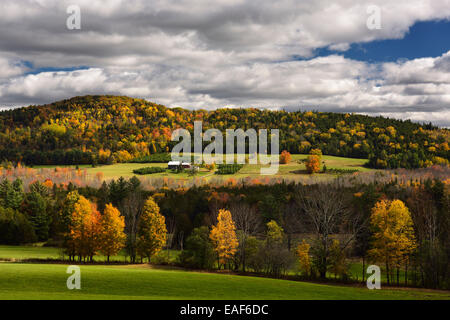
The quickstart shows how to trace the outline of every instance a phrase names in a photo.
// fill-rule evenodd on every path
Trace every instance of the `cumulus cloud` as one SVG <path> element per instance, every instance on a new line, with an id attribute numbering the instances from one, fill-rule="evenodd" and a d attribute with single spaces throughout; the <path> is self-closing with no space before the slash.
<path id="1" fill-rule="evenodd" d="M 18 60 L 9 59 L 4 57 L 0 56 L 0 79 L 4 78 L 3 79 L 16 76 L 21 75 L 28 69 L 24 64 L 24 63 Z"/>
<path id="2" fill-rule="evenodd" d="M 448 112 L 450 79 L 450 52 L 438 58 L 426 58 L 402 62 L 373 64 L 346 59 L 339 55 L 313 57 L 314 50 L 323 47 L 345 52 L 352 43 L 403 37 L 414 23 L 427 20 L 446 19 L 450 18 L 450 0 L 374 0 L 370 1 L 284 0 L 272 1 L 218 0 L 213 2 L 205 0 L 106 0 L 2 0 L 0 6 L 3 17 L 0 21 L 0 105 L 6 106 L 45 103 L 82 94 L 121 94 L 144 98 L 169 105 L 194 108 L 241 107 L 249 106 L 292 109 L 303 108 L 347 112 L 384 113 L 419 121 L 429 118 L 420 114 Z M 66 29 L 67 9 L 68 4 L 79 4 L 82 16 L 82 30 L 71 31 Z M 381 10 L 382 30 L 369 30 L 366 26 L 368 5 L 378 5 Z M 58 68 L 90 66 L 85 70 L 28 74 L 30 64 L 37 68 Z M 436 116 L 432 116 L 446 126 L 450 124 Z"/>
<path id="3" fill-rule="evenodd" d="M 14 78 L 0 85 L 0 94 L 4 102 L 12 103 L 22 97 L 23 103 L 32 101 L 43 103 L 82 94 L 123 94 L 144 98 L 172 106 L 181 106 L 194 108 L 241 107 L 256 106 L 266 108 L 276 107 L 294 110 L 300 107 L 328 111 L 354 112 L 388 114 L 404 117 L 419 112 L 438 112 L 447 110 L 450 102 L 450 75 L 437 66 L 449 55 L 436 58 L 418 59 L 400 63 L 386 63 L 375 66 L 367 63 L 346 59 L 342 56 L 336 55 L 305 60 L 274 63 L 257 63 L 232 67 L 199 69 L 177 66 L 164 66 L 146 65 L 134 68 L 125 67 L 97 68 L 66 72 L 46 72 Z M 414 120 L 421 120 L 421 117 L 413 116 Z"/>

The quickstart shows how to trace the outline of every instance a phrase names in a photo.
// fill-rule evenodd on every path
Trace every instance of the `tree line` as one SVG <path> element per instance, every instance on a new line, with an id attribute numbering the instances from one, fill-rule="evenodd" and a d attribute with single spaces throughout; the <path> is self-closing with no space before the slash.
<path id="1" fill-rule="evenodd" d="M 34 182 L 25 187 L 19 178 L 12 181 L 5 179 L 0 182 L 0 244 L 19 244 L 39 241 L 64 248 L 71 260 L 92 261 L 97 253 L 112 257 L 122 250 L 132 263 L 151 260 L 163 247 L 181 250 L 178 261 L 181 266 L 201 269 L 226 268 L 234 271 L 264 273 L 273 276 L 283 276 L 295 268 L 303 278 L 325 279 L 331 276 L 348 281 L 353 275 L 350 261 L 356 259 L 362 263 L 360 275 L 364 277 L 364 269 L 369 262 L 382 263 L 389 283 L 403 283 L 434 288 L 449 288 L 450 240 L 450 202 L 448 181 L 425 179 L 401 183 L 394 180 L 388 183 L 373 182 L 348 184 L 338 179 L 332 182 L 309 185 L 291 183 L 212 186 L 172 189 L 166 187 L 150 191 L 144 190 L 137 177 L 127 180 L 122 178 L 105 183 L 99 188 Z"/>

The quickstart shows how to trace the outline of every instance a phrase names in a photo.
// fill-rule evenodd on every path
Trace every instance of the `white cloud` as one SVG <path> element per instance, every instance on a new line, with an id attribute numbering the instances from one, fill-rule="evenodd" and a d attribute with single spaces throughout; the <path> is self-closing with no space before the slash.
<path id="1" fill-rule="evenodd" d="M 295 109 L 299 107 L 322 110 L 346 111 L 392 115 L 403 118 L 409 118 L 419 121 L 428 119 L 425 111 L 429 111 L 440 124 L 450 126 L 449 117 L 435 117 L 440 112 L 448 111 L 450 101 L 450 76 L 437 67 L 449 54 L 433 59 L 418 59 L 401 63 L 387 63 L 376 66 L 361 62 L 347 59 L 337 55 L 306 60 L 277 63 L 257 63 L 232 67 L 195 69 L 194 68 L 146 65 L 131 69 L 127 67 L 97 68 L 68 72 L 49 72 L 13 78 L 0 86 L 0 94 L 3 100 L 13 103 L 22 97 L 24 103 L 29 101 L 46 102 L 82 94 L 122 94 L 144 98 L 171 106 L 178 106 L 194 108 L 241 107 L 256 106 L 266 108 L 274 107 Z"/>
<path id="2" fill-rule="evenodd" d="M 342 51 L 346 51 L 351 43 L 403 37 L 412 25 L 418 21 L 450 18 L 450 0 L 399 0 L 394 2 L 385 0 L 357 1 L 343 0 L 336 2 L 321 0 L 308 1 L 288 0 L 269 1 L 219 0 L 212 3 L 208 0 L 152 0 L 107 0 L 1 0 L 0 10 L 3 14 L 0 24 L 0 105 L 15 105 L 49 102 L 76 95 L 109 93 L 142 97 L 172 106 L 213 108 L 222 106 L 301 107 L 323 110 L 354 111 L 393 114 L 404 118 L 410 116 L 417 120 L 421 120 L 419 113 L 448 111 L 450 78 L 450 52 L 440 57 L 374 65 L 346 59 L 338 55 L 311 59 L 312 51 L 321 47 Z M 80 4 L 82 16 L 82 31 L 70 31 L 66 29 L 66 9 L 69 4 Z M 26 75 L 27 69 L 20 61 L 29 61 L 36 67 L 53 67 L 92 66 L 88 69 L 70 72 L 44 72 L 34 75 Z M 368 4 L 381 6 L 382 30 L 369 30 L 366 26 Z M 292 56 L 300 56 L 306 60 L 294 61 Z"/>
<path id="3" fill-rule="evenodd" d="M 3 79 L 16 76 L 21 75 L 28 69 L 21 61 L 8 59 L 8 58 L 0 56 L 0 81 L 3 77 Z"/>

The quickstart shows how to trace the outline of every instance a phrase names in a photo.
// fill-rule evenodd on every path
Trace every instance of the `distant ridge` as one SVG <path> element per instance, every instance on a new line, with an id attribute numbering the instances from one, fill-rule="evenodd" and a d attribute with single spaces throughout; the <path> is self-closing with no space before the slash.
<path id="1" fill-rule="evenodd" d="M 400 120 L 356 114 L 349 114 L 326 112 L 300 111 L 291 112 L 262 110 L 257 108 L 239 109 L 197 110 L 193 111 L 181 108 L 170 108 L 144 100 L 123 96 L 101 95 L 86 95 L 72 98 L 40 106 L 32 106 L 0 112 L 0 160 L 5 160 L 30 164 L 72 164 L 125 162 L 153 153 L 169 152 L 174 143 L 170 141 L 172 130 L 180 127 L 191 130 L 195 120 L 202 120 L 204 129 L 215 128 L 221 130 L 241 128 L 268 129 L 275 128 L 280 129 L 281 148 L 293 153 L 308 153 L 311 148 L 321 149 L 324 154 L 360 158 L 370 158 L 369 166 L 383 168 L 409 167 L 413 168 L 427 166 L 437 163 L 446 163 L 449 159 L 449 130 L 436 128 L 430 124 L 426 125 Z"/>

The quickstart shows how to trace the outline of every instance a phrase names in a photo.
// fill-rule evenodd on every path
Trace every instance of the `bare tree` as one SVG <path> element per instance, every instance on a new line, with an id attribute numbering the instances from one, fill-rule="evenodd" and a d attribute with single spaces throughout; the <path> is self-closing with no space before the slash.
<path id="1" fill-rule="evenodd" d="M 416 280 L 416 264 L 418 264 L 421 272 L 421 277 L 423 284 L 428 287 L 437 288 L 448 278 L 449 268 L 449 260 L 445 253 L 445 249 L 447 241 L 440 241 L 444 233 L 449 231 L 443 214 L 440 214 L 431 194 L 422 188 L 413 189 L 407 202 L 412 214 L 412 218 L 414 222 L 415 232 L 418 245 L 414 267 L 414 283 Z M 407 285 L 407 266 L 408 259 L 405 259 L 405 284 Z"/>
<path id="2" fill-rule="evenodd" d="M 288 250 L 291 251 L 292 241 L 293 235 L 301 231 L 303 226 L 297 205 L 295 202 L 290 202 L 284 207 L 283 213 L 282 226 L 287 237 L 287 242 Z"/>
<path id="3" fill-rule="evenodd" d="M 132 263 L 136 263 L 136 247 L 139 218 L 142 212 L 145 200 L 143 195 L 141 191 L 137 190 L 129 194 L 123 201 L 121 205 L 121 211 L 125 218 L 125 232 L 127 236 L 127 242 L 126 249 Z"/>
<path id="4" fill-rule="evenodd" d="M 262 227 L 262 222 L 260 217 L 257 212 L 256 208 L 251 206 L 244 202 L 235 202 L 230 205 L 229 209 L 232 215 L 233 220 L 237 229 L 243 231 L 245 234 L 250 235 L 256 234 L 260 232 Z"/>
<path id="5" fill-rule="evenodd" d="M 180 250 L 183 251 L 184 237 L 184 232 L 182 229 L 179 233 L 178 239 L 179 243 Z"/>
<path id="6" fill-rule="evenodd" d="M 170 259 L 170 250 L 172 246 L 175 233 L 176 229 L 176 222 L 174 217 L 166 217 L 166 221 L 167 235 L 167 239 L 166 244 L 168 259 Z"/>
<path id="7" fill-rule="evenodd" d="M 217 219 L 219 209 L 215 210 L 216 209 L 211 209 L 209 212 L 204 215 L 203 219 L 204 225 L 210 227 L 217 224 L 218 220 Z"/>
<path id="8" fill-rule="evenodd" d="M 252 207 L 244 202 L 235 202 L 230 205 L 230 211 L 237 230 L 239 235 L 240 257 L 242 265 L 243 270 L 245 273 L 246 261 L 246 243 L 249 236 L 258 234 L 262 228 L 262 222 L 260 217 L 257 212 L 256 208 Z"/>
<path id="9" fill-rule="evenodd" d="M 415 234 L 418 242 L 428 241 L 433 242 L 437 240 L 439 227 L 438 229 L 437 209 L 434 204 L 432 197 L 430 194 L 419 189 L 413 191 L 407 202 L 412 214 L 412 218 L 414 222 L 415 230 Z"/>
<path id="10" fill-rule="evenodd" d="M 324 184 L 308 186 L 300 186 L 295 198 L 301 212 L 304 215 L 317 238 L 315 251 L 316 261 L 316 266 L 319 272 L 321 278 L 325 278 L 329 263 L 330 249 L 332 241 L 332 235 L 339 233 L 341 231 L 344 219 L 343 218 L 349 213 L 342 192 L 335 186 Z M 348 245 L 349 239 L 344 246 Z"/>

